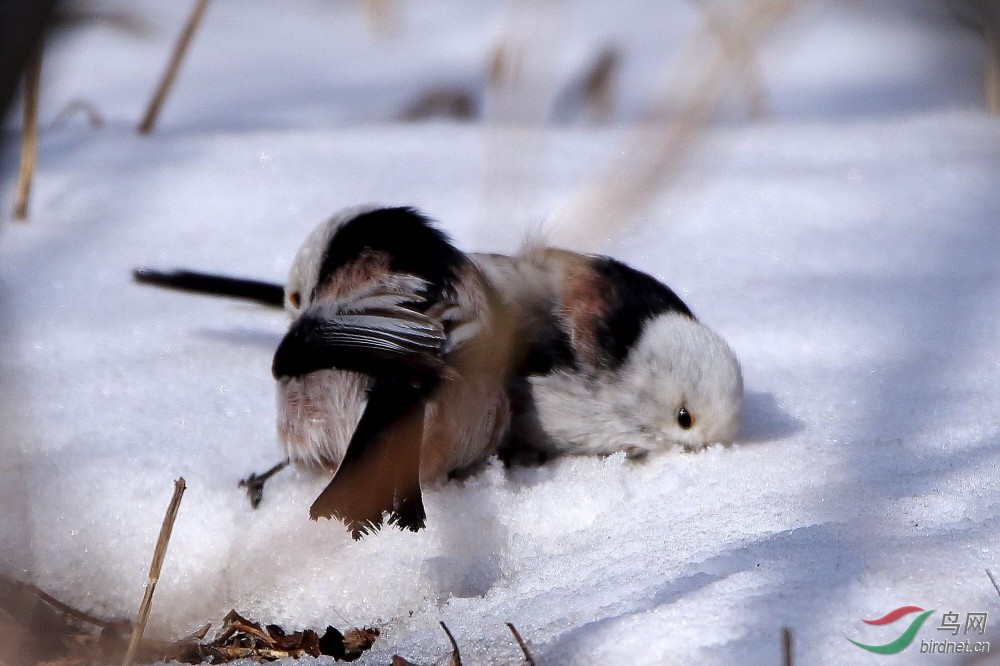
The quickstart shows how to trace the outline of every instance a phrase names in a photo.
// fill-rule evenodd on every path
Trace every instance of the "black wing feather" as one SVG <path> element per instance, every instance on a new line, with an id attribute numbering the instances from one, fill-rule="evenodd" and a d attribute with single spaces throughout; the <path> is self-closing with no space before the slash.
<path id="1" fill-rule="evenodd" d="M 439 375 L 443 369 L 442 350 L 446 337 L 441 323 L 434 318 L 401 305 L 385 304 L 386 295 L 369 299 L 374 308 L 369 309 L 353 304 L 349 307 L 342 304 L 321 304 L 310 307 L 293 323 L 275 353 L 272 369 L 275 378 L 300 376 L 321 369 L 335 368 L 358 371 L 378 377 L 397 378 L 406 377 L 419 381 Z"/>

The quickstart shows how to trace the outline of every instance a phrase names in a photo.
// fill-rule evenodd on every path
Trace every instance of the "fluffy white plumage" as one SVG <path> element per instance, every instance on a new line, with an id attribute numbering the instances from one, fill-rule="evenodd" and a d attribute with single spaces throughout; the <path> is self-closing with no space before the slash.
<path id="1" fill-rule="evenodd" d="M 298 250 L 289 271 L 288 279 L 285 285 L 285 308 L 293 318 L 303 309 L 311 304 L 313 293 L 317 286 L 323 256 L 336 232 L 345 224 L 359 215 L 376 210 L 379 206 L 372 204 L 361 204 L 340 210 L 325 221 L 316 226 L 303 241 Z"/>
<path id="2" fill-rule="evenodd" d="M 676 313 L 667 313 L 649 321 L 622 366 L 613 370 L 599 370 L 593 373 L 561 371 L 530 379 L 540 419 L 556 454 L 599 455 L 623 451 L 634 457 L 679 444 L 689 450 L 719 442 L 732 443 L 739 425 L 743 396 L 743 383 L 739 362 L 723 339 L 698 321 Z M 690 427 L 682 428 L 677 415 L 683 406 L 690 416 Z"/>
<path id="3" fill-rule="evenodd" d="M 336 369 L 317 370 L 301 377 L 282 378 L 278 381 L 276 393 L 277 415 L 277 434 L 285 456 L 289 461 L 309 467 L 318 467 L 331 471 L 335 470 L 342 460 L 367 404 L 366 393 L 371 381 L 369 377 L 358 372 Z"/>
<path id="4" fill-rule="evenodd" d="M 605 455 L 623 450 L 633 457 L 677 445 L 692 450 L 714 443 L 732 443 L 738 429 L 742 410 L 743 386 L 741 367 L 733 351 L 720 336 L 690 315 L 678 298 L 676 304 L 686 311 L 669 310 L 645 319 L 643 306 L 662 301 L 669 289 L 654 279 L 615 261 L 614 272 L 602 272 L 597 265 L 608 265 L 608 258 L 550 249 L 531 243 L 519 256 L 472 255 L 509 301 L 517 302 L 527 318 L 523 330 L 543 329 L 549 319 L 565 334 L 574 362 L 528 378 L 540 435 L 526 445 L 553 455 Z M 640 332 L 619 365 L 597 341 L 622 300 L 632 300 L 633 323 L 641 319 Z"/>
<path id="5" fill-rule="evenodd" d="M 348 370 L 326 369 L 296 377 L 285 377 L 278 380 L 276 390 L 276 422 L 278 438 L 286 458 L 293 463 L 334 471 L 338 467 L 367 404 L 366 393 L 372 381 L 367 375 Z M 323 256 L 332 238 L 344 224 L 359 215 L 377 208 L 373 205 L 360 205 L 341 210 L 314 228 L 302 243 L 291 266 L 285 288 L 285 308 L 292 320 L 311 304 L 318 280 Z"/>

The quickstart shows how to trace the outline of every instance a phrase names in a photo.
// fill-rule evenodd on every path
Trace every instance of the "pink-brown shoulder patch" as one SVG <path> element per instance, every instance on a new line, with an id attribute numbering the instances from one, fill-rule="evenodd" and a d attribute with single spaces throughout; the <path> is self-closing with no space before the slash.
<path id="1" fill-rule="evenodd" d="M 326 298 L 339 299 L 363 286 L 384 279 L 389 273 L 390 259 L 387 253 L 381 252 L 364 252 L 355 259 L 342 266 L 325 281 L 321 284 L 317 285 L 314 300 Z"/>
<path id="2" fill-rule="evenodd" d="M 600 364 L 601 355 L 597 333 L 599 325 L 606 319 L 614 294 L 610 292 L 611 286 L 607 284 L 595 270 L 589 260 L 566 266 L 561 293 L 562 315 L 568 327 L 572 345 L 580 362 L 591 368 L 597 368 Z"/>

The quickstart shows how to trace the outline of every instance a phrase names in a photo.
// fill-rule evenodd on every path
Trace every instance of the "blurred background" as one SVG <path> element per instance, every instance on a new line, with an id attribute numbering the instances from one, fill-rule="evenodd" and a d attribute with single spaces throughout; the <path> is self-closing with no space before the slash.
<path id="1" fill-rule="evenodd" d="M 997 109 L 997 4 L 989 0 L 915 0 L 901 4 L 859 0 L 722 2 L 695 0 L 664 3 L 634 1 L 612 8 L 589 2 L 443 2 L 296 0 L 286 3 L 209 1 L 173 3 L 66 0 L 60 3 L 9 3 L 2 24 L 8 35 L 4 95 L 22 63 L 38 71 L 37 99 L 29 114 L 53 141 L 83 127 L 129 127 L 175 134 L 438 122 L 522 127 L 676 125 L 696 130 L 701 123 L 850 122 L 952 109 Z M 486 197 L 531 197 L 529 181 L 541 177 L 546 157 L 542 134 L 514 136 L 499 130 L 487 139 Z M 6 117 L 4 183 L 8 196 L 14 181 L 18 131 L 24 124 L 23 102 Z M 42 56 L 29 46 L 46 12 Z M 670 161 L 685 154 L 675 142 Z M 662 144 L 645 152 L 667 153 Z"/>
<path id="2" fill-rule="evenodd" d="M 183 474 L 189 483 L 150 630 L 160 637 L 177 637 L 232 608 L 299 627 L 329 622 L 332 606 L 354 624 L 383 622 L 385 644 L 427 660 L 440 652 L 439 620 L 446 619 L 484 664 L 510 647 L 501 620 L 516 620 L 546 663 L 670 663 L 777 663 L 780 627 L 793 626 L 809 663 L 853 663 L 841 627 L 912 600 L 976 610 L 996 599 L 978 580 L 995 541 L 1000 347 L 996 332 L 1000 153 L 1000 4 L 992 0 L 551 0 L 101 0 L 26 1 L 0 4 L 0 107 L 4 107 L 0 180 L 0 571 L 104 618 L 132 618 L 172 480 Z M 421 206 L 466 250 L 512 252 L 539 226 L 554 244 L 614 255 L 668 282 L 739 353 L 747 381 L 747 409 L 739 446 L 627 468 L 618 460 L 574 462 L 512 479 L 496 470 L 429 495 L 436 524 L 417 536 L 395 534 L 345 547 L 343 533 L 304 520 L 317 480 L 302 477 L 276 487 L 268 510 L 252 514 L 234 483 L 276 461 L 271 354 L 286 325 L 283 314 L 136 287 L 130 273 L 138 265 L 193 268 L 282 282 L 298 245 L 312 227 L 340 207 L 369 201 Z"/>

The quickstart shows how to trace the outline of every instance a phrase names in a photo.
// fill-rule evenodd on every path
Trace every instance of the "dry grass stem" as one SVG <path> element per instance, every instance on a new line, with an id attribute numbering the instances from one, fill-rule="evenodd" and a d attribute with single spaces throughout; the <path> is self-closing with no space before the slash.
<path id="1" fill-rule="evenodd" d="M 452 647 L 452 653 L 447 666 L 462 666 L 462 661 L 457 643 L 447 626 L 442 620 L 440 625 L 446 634 L 449 641 Z"/>
<path id="2" fill-rule="evenodd" d="M 784 627 L 781 632 L 782 648 L 782 662 L 783 666 L 793 666 L 792 639 L 792 632 L 790 628 Z"/>
<path id="3" fill-rule="evenodd" d="M 993 114 L 1000 115 L 1000 25 L 997 30 L 988 30 L 986 34 L 985 92 L 987 109 Z"/>
<path id="4" fill-rule="evenodd" d="M 535 662 L 525 642 L 518 631 L 512 623 L 508 622 L 506 625 L 518 644 L 524 656 L 526 663 L 530 666 L 535 666 Z"/>
<path id="5" fill-rule="evenodd" d="M 19 168 L 14 200 L 13 217 L 17 220 L 26 220 L 29 203 L 31 186 L 36 163 L 38 126 L 37 122 L 42 52 L 41 40 L 31 55 L 24 76 L 24 99 L 22 141 Z"/>
<path id="6" fill-rule="evenodd" d="M 173 84 L 179 69 L 195 32 L 200 23 L 210 0 L 196 0 L 195 5 L 176 43 L 167 67 L 151 100 L 138 129 L 141 134 L 148 134 L 152 132 L 161 108 Z"/>
<path id="7" fill-rule="evenodd" d="M 997 592 L 1000 596 L 1000 585 L 990 570 L 986 568 L 986 573 Z"/>
<path id="8" fill-rule="evenodd" d="M 138 650 L 151 608 L 152 598 L 160 573 L 173 527 L 186 486 L 184 479 L 179 477 L 174 484 L 174 492 L 166 513 L 163 520 L 150 567 L 148 579 L 129 645 L 122 666 L 131 666 Z"/>

